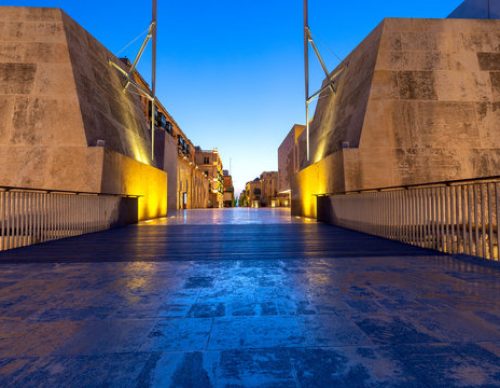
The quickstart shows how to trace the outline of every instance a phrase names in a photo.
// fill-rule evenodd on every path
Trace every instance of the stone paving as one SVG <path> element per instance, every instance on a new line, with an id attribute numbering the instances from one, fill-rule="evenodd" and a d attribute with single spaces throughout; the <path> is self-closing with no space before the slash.
<path id="1" fill-rule="evenodd" d="M 500 386 L 500 267 L 466 261 L 333 227 L 291 217 L 283 210 L 236 210 L 190 211 L 168 219 L 13 251 L 0 254 L 0 386 L 65 386 L 256 387 L 401 387 Z"/>

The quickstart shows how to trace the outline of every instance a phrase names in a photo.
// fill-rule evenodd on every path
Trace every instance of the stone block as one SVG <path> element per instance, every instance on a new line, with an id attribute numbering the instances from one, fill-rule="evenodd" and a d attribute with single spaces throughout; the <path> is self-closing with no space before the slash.
<path id="1" fill-rule="evenodd" d="M 69 61 L 68 50 L 66 45 L 61 43 L 33 42 L 26 43 L 24 57 L 24 61 L 30 63 L 68 63 Z"/>
<path id="2" fill-rule="evenodd" d="M 434 81 L 434 73 L 431 71 L 403 71 L 398 73 L 398 79 L 400 91 L 400 98 L 414 100 L 414 99 L 423 100 L 436 100 L 437 96 Z"/>
<path id="3" fill-rule="evenodd" d="M 0 63 L 0 94 L 29 94 L 32 90 L 34 85 L 36 70 L 37 69 L 36 64 L 30 63 Z"/>
<path id="4" fill-rule="evenodd" d="M 442 101 L 455 101 L 459 102 L 468 101 L 491 101 L 492 95 L 488 73 L 484 72 L 460 71 L 434 71 L 435 85 L 435 89 L 437 92 L 438 99 Z"/>
<path id="5" fill-rule="evenodd" d="M 498 126 L 500 122 L 500 102 L 482 102 L 475 104 L 476 112 L 476 118 L 478 129 L 478 137 L 481 142 L 481 148 L 494 148 L 492 149 L 500 148 L 500 137 L 498 134 Z"/>
<path id="6" fill-rule="evenodd" d="M 61 128 L 81 128 L 82 124 L 77 100 L 73 97 L 54 99 L 56 98 L 26 97 L 16 97 L 12 123 L 12 131 L 10 141 L 11 144 L 18 144 L 35 146 L 44 144 L 49 145 L 59 144 L 70 145 L 83 145 L 85 140 L 82 133 L 78 136 L 70 131 L 61 130 Z"/>
<path id="7" fill-rule="evenodd" d="M 0 42 L 0 63 L 21 63 L 24 58 L 24 47 L 18 44 L 10 42 Z"/>
<path id="8" fill-rule="evenodd" d="M 12 115 L 14 103 L 14 96 L 0 96 L 0 144 L 3 144 L 8 141 L 8 136 L 10 136 L 10 132 L 11 124 L 10 119 Z"/>
<path id="9" fill-rule="evenodd" d="M 486 71 L 500 71 L 500 53 L 477 53 L 479 64 L 481 70 Z"/>
<path id="10" fill-rule="evenodd" d="M 370 94 L 370 99 L 400 99 L 399 76 L 399 72 L 393 71 L 384 71 L 380 70 L 375 72 L 373 76 Z"/>
<path id="11" fill-rule="evenodd" d="M 57 63 L 59 64 L 51 63 L 50 64 L 44 63 L 39 63 L 37 66 L 37 70 L 36 81 L 32 92 L 37 95 L 67 95 L 71 93 L 73 94 L 76 92 L 73 77 L 72 68 L 69 63 Z"/>

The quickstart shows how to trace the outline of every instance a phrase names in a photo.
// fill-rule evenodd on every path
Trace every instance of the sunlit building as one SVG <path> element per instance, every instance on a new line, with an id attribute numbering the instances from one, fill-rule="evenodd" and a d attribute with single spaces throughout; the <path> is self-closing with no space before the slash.
<path id="1" fill-rule="evenodd" d="M 278 171 L 267 171 L 260 174 L 260 179 L 262 191 L 261 200 L 261 206 L 266 207 L 275 207 L 279 206 L 278 199 Z"/>
<path id="2" fill-rule="evenodd" d="M 278 185 L 278 172 L 274 171 L 268 171 L 263 173 L 252 181 L 246 183 L 245 190 L 242 194 L 243 200 L 240 198 L 240 206 L 245 206 L 257 208 L 260 207 L 275 207 L 284 206 L 285 201 L 283 198 L 283 205 L 277 192 Z"/>
<path id="3" fill-rule="evenodd" d="M 222 162 L 219 153 L 216 149 L 212 150 L 203 150 L 199 147 L 195 147 L 195 161 L 200 170 L 203 172 L 208 179 L 209 183 L 208 190 L 208 207 L 215 208 L 222 208 L 224 205 L 224 191 L 223 168 Z"/>
<path id="4" fill-rule="evenodd" d="M 234 187 L 232 177 L 229 172 L 228 170 L 223 170 L 224 194 L 223 192 L 224 198 L 224 207 L 234 207 L 235 203 Z"/>
<path id="5" fill-rule="evenodd" d="M 245 187 L 246 199 L 246 206 L 250 207 L 257 208 L 261 207 L 262 189 L 262 184 L 259 178 L 255 178 L 253 181 L 247 182 Z"/>

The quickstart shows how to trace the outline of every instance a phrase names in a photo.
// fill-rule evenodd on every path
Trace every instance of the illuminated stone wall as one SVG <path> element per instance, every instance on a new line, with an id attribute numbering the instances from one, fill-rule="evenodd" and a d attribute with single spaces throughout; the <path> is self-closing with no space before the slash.
<path id="1" fill-rule="evenodd" d="M 305 129 L 306 126 L 295 124 L 287 135 L 278 149 L 278 192 L 282 193 L 291 191 L 291 184 L 294 175 L 298 170 L 298 156 L 299 154 L 297 145 L 297 140 Z"/>
<path id="2" fill-rule="evenodd" d="M 103 150 L 103 168 L 101 188 L 102 192 L 109 193 L 118 193 L 132 195 L 140 195 L 138 206 L 140 220 L 155 218 L 159 216 L 167 215 L 167 175 L 161 170 L 139 162 L 133 159 L 116 152 L 109 150 Z"/>
<path id="3" fill-rule="evenodd" d="M 120 80 L 116 72 L 107 65 L 107 60 L 114 57 L 81 27 L 57 8 L 0 7 L 0 186 L 77 191 L 136 194 L 149 193 L 143 198 L 159 202 L 147 203 L 147 210 L 140 210 L 140 217 L 166 215 L 163 204 L 166 200 L 166 174 L 152 167 L 148 150 L 150 139 L 140 102 L 135 95 L 122 93 Z M 105 140 L 106 154 L 102 147 L 95 147 L 98 140 Z M 151 182 L 142 181 L 133 174 L 151 177 Z"/>
<path id="4" fill-rule="evenodd" d="M 343 62 L 348 66 L 339 79 L 337 95 L 324 94 L 320 100 L 311 126 L 311 148 L 312 162 L 320 172 L 325 169 L 328 185 L 317 184 L 307 190 L 302 182 L 315 182 L 308 174 L 319 174 L 306 161 L 304 151 L 301 160 L 303 170 L 296 179 L 293 197 L 299 205 L 295 212 L 306 214 L 310 195 L 304 193 L 311 191 L 312 195 L 457 180 L 471 179 L 498 175 L 500 168 L 500 50 L 500 20 L 445 19 L 386 19 Z M 298 139 L 303 151 L 305 138 Z"/>

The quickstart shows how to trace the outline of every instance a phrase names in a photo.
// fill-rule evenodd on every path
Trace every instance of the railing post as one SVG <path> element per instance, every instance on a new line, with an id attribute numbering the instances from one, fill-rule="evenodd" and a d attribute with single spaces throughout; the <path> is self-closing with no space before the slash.
<path id="1" fill-rule="evenodd" d="M 494 187 L 493 184 L 487 183 L 487 196 L 488 228 L 488 238 L 489 246 L 488 259 L 494 259 L 494 244 L 493 223 L 494 222 L 493 215 L 493 195 L 494 197 L 493 191 Z"/>
<path id="2" fill-rule="evenodd" d="M 500 183 L 495 183 L 496 201 L 496 219 L 497 239 L 497 253 L 496 258 L 499 262 L 500 260 Z"/>
<path id="3" fill-rule="evenodd" d="M 0 234 L 0 251 L 3 251 L 5 248 L 5 227 L 6 219 L 5 221 L 6 214 L 5 195 L 5 191 L 0 191 Z"/>

